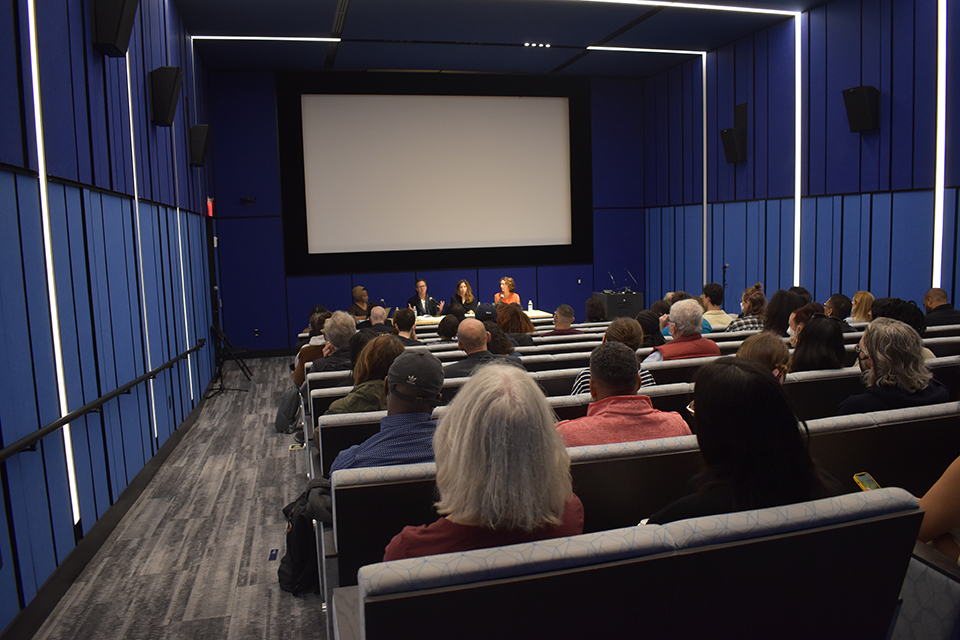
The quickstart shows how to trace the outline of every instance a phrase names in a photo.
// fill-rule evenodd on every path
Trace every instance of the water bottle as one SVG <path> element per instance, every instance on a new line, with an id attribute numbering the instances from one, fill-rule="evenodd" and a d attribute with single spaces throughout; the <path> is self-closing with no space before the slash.
<path id="1" fill-rule="evenodd" d="M 534 309 L 532 300 L 528 300 L 528 308 L 527 306 L 528 312 L 532 312 Z"/>

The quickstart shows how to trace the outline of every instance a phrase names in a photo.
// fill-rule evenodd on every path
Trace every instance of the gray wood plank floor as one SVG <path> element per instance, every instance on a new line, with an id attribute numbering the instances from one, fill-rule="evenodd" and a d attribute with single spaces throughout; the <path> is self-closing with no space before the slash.
<path id="1" fill-rule="evenodd" d="M 108 638 L 204 640 L 208 638 L 245 639 L 325 638 L 325 626 L 320 596 L 294 596 L 278 588 L 277 570 L 285 549 L 285 523 L 280 509 L 295 499 L 307 484 L 304 452 L 288 450 L 293 436 L 276 433 L 273 423 L 283 386 L 292 382 L 288 357 L 247 360 L 254 374 L 252 382 L 246 381 L 233 363 L 226 365 L 224 374 L 227 387 L 250 389 L 246 392 L 227 391 L 208 400 L 198 420 L 35 636 L 36 640 Z"/>

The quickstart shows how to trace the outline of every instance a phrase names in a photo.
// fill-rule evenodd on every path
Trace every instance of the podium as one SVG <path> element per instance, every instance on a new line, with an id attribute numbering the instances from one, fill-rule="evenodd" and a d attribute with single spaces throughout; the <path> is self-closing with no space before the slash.
<path id="1" fill-rule="evenodd" d="M 604 305 L 606 312 L 606 317 L 609 321 L 617 317 L 628 317 L 635 318 L 638 313 L 643 310 L 643 294 L 638 292 L 628 291 L 619 292 L 607 290 L 602 292 L 594 292 L 592 297 L 600 300 Z"/>

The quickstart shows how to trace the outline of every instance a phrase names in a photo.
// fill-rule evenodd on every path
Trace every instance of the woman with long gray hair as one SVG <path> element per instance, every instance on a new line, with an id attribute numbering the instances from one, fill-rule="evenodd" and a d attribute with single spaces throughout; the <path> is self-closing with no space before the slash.
<path id="1" fill-rule="evenodd" d="M 436 505 L 441 518 L 430 525 L 405 527 L 386 547 L 384 561 L 507 545 L 523 542 L 580 534 L 583 530 L 583 505 L 572 490 L 569 459 L 563 442 L 554 426 L 556 417 L 536 383 L 521 368 L 500 364 L 488 364 L 476 370 L 441 417 L 433 440 L 437 471 L 436 483 L 440 498 Z"/>

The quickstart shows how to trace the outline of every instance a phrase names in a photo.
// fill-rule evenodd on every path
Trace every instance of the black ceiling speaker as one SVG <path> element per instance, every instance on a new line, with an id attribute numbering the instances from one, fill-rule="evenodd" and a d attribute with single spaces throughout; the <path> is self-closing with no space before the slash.
<path id="1" fill-rule="evenodd" d="M 179 66 L 161 66 L 150 72 L 151 105 L 152 123 L 158 126 L 172 126 L 177 108 L 182 81 L 182 72 Z"/>
<path id="2" fill-rule="evenodd" d="M 197 167 L 202 167 L 205 163 L 209 145 L 210 127 L 208 124 L 199 124 L 190 128 L 189 132 L 190 136 L 190 165 Z"/>
<path id="3" fill-rule="evenodd" d="M 92 0 L 92 20 L 93 44 L 96 50 L 106 56 L 113 57 L 124 57 L 127 51 L 139 0 Z"/>
<path id="4" fill-rule="evenodd" d="M 842 92 L 848 120 L 849 127 L 851 132 L 861 132 L 880 129 L 880 92 L 875 87 L 868 85 L 863 85 L 847 89 Z"/>

